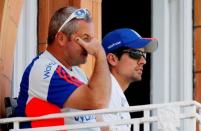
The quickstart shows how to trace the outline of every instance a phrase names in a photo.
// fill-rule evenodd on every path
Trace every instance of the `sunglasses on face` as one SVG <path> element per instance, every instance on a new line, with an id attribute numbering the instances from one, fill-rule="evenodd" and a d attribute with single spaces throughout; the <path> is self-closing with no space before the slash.
<path id="1" fill-rule="evenodd" d="M 137 59 L 137 60 L 141 59 L 142 56 L 145 60 L 146 58 L 146 53 L 143 52 L 139 50 L 124 50 L 123 53 L 128 53 L 129 57 L 134 58 L 132 59 Z"/>
<path id="2" fill-rule="evenodd" d="M 65 21 L 61 26 L 58 31 L 59 33 L 65 25 L 70 21 L 75 18 L 78 19 L 82 19 L 86 18 L 89 14 L 89 11 L 87 9 L 83 8 L 81 9 L 75 10 Z"/>

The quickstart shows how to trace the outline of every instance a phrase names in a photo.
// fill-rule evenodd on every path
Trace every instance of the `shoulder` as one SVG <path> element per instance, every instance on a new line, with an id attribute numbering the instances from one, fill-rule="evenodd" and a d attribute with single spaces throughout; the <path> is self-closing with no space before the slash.
<path id="1" fill-rule="evenodd" d="M 31 77 L 35 77 L 35 78 L 37 77 L 43 79 L 41 78 L 46 78 L 47 76 L 51 76 L 55 71 L 58 66 L 58 64 L 55 60 L 48 56 L 46 52 L 44 52 L 34 59 L 30 65 L 30 75 Z"/>

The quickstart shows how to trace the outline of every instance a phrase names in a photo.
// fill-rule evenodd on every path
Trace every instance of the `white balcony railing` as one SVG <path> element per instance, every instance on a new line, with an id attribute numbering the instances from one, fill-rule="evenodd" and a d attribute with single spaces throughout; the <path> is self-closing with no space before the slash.
<path id="1" fill-rule="evenodd" d="M 7 118 L 0 119 L 0 124 L 11 123 L 13 123 L 13 129 L 10 130 L 12 131 L 43 131 L 68 130 L 76 130 L 85 128 L 104 127 L 108 126 L 110 129 L 110 131 L 113 131 L 114 127 L 118 125 L 130 124 L 134 126 L 133 127 L 134 131 L 139 131 L 140 129 L 140 124 L 145 125 L 143 126 L 144 130 L 145 131 L 201 131 L 201 104 L 195 101 L 192 101 L 188 102 L 175 102 L 163 104 L 154 104 L 138 106 L 131 106 L 128 108 L 112 109 L 114 110 L 108 109 L 92 110 L 88 111 L 78 112 L 74 112 L 55 114 L 46 115 L 46 116 L 26 118 L 21 117 Z M 143 117 L 138 118 L 134 118 L 127 120 L 117 121 L 103 122 L 99 122 L 79 124 L 70 124 L 59 126 L 44 127 L 27 129 L 19 129 L 19 123 L 21 122 L 38 120 L 54 118 L 63 118 L 68 117 L 81 116 L 91 114 L 107 114 L 121 112 L 138 112 L 140 111 L 144 112 L 143 113 Z"/>

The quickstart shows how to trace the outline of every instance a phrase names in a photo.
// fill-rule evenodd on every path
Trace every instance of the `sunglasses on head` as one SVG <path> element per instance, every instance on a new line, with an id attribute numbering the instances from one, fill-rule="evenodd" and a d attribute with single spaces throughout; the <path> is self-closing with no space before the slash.
<path id="1" fill-rule="evenodd" d="M 134 58 L 132 59 L 137 59 L 138 60 L 142 58 L 140 57 L 144 57 L 145 60 L 146 58 L 146 53 L 142 51 L 138 50 L 124 50 L 123 53 L 128 53 L 129 57 Z"/>
<path id="2" fill-rule="evenodd" d="M 80 8 L 82 9 L 78 9 L 73 12 L 65 21 L 61 26 L 58 31 L 59 33 L 65 25 L 70 21 L 75 18 L 78 19 L 82 19 L 86 18 L 87 15 L 89 15 L 89 11 L 86 9 L 84 8 Z"/>

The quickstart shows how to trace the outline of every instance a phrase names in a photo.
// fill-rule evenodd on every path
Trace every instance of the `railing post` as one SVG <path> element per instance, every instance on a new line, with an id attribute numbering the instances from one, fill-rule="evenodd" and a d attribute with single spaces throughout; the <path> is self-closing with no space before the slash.
<path id="1" fill-rule="evenodd" d="M 20 122 L 16 121 L 13 123 L 13 128 L 14 130 L 18 130 L 19 128 L 19 123 Z"/>
<path id="2" fill-rule="evenodd" d="M 144 131 L 150 131 L 150 122 L 145 122 L 144 125 Z M 144 113 L 144 118 L 147 118 L 147 120 L 150 116 L 150 110 L 145 110 Z"/>
<path id="3" fill-rule="evenodd" d="M 201 121 L 198 121 L 198 125 L 199 131 L 201 131 Z M 201 106 L 198 111 L 199 111 L 199 115 L 201 116 Z"/>
<path id="4" fill-rule="evenodd" d="M 196 131 L 196 117 L 195 115 L 193 119 L 192 117 L 192 124 L 194 131 Z M 192 113 L 196 115 L 196 106 L 194 104 L 192 107 Z"/>
<path id="5" fill-rule="evenodd" d="M 194 114 L 194 116 L 193 117 L 186 120 L 184 120 L 184 129 L 182 130 L 187 131 L 192 131 L 190 130 L 195 131 L 196 131 L 196 115 L 195 117 L 196 113 L 196 106 L 194 105 L 190 106 L 185 108 L 187 109 L 184 109 L 184 114 Z"/>
<path id="6" fill-rule="evenodd" d="M 134 121 L 133 125 L 134 131 L 139 131 L 140 129 L 139 121 L 135 120 L 137 121 Z"/>

